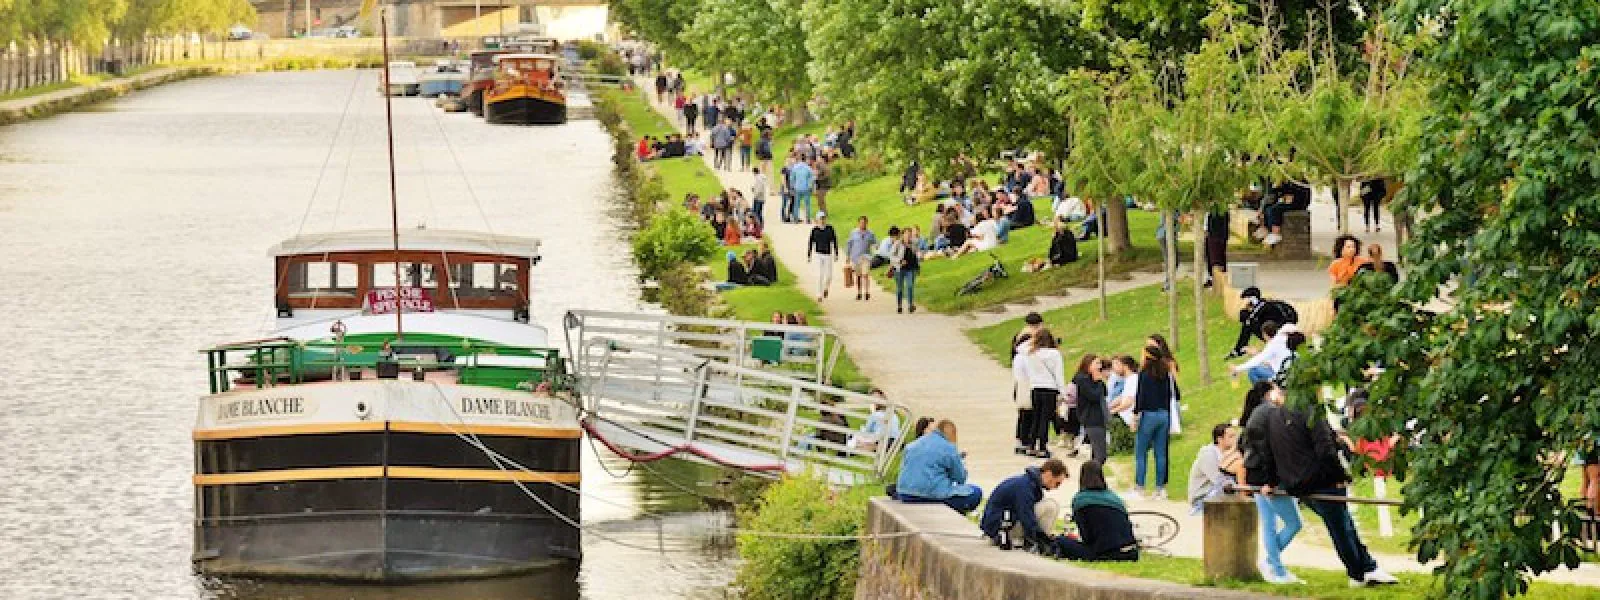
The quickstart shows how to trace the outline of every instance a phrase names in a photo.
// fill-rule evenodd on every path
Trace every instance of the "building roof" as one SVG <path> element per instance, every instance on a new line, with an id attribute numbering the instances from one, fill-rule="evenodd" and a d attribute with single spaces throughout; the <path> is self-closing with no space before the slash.
<path id="1" fill-rule="evenodd" d="M 537 238 L 502 235 L 477 231 L 417 228 L 400 230 L 400 249 L 410 251 L 432 251 L 488 254 L 532 258 L 538 257 L 540 242 Z M 270 248 L 269 253 L 273 257 L 338 252 L 384 251 L 393 249 L 392 233 L 387 229 L 370 229 L 304 234 L 283 241 Z"/>

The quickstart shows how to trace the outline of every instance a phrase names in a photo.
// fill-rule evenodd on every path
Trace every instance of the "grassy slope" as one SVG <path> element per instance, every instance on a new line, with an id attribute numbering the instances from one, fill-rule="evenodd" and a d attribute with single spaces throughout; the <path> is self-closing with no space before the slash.
<path id="1" fill-rule="evenodd" d="M 779 263 L 779 285 L 746 287 L 721 293 L 722 301 L 732 308 L 736 319 L 767 322 L 774 311 L 787 313 L 798 311 L 806 314 L 812 324 L 826 324 L 822 310 L 810 296 L 797 287 L 793 273 Z M 699 193 L 703 199 L 713 198 L 721 189 L 720 181 L 698 156 L 649 163 L 662 178 L 672 202 L 680 202 L 687 192 Z M 662 135 L 674 131 L 675 127 L 652 108 L 642 96 L 629 92 L 607 91 L 619 103 L 625 121 L 637 135 Z M 846 353 L 841 358 L 833 373 L 834 383 L 847 387 L 865 385 L 866 379 Z M 779 148 L 788 148 L 798 133 L 813 133 L 817 126 L 780 129 L 776 135 Z M 725 252 L 718 252 L 704 265 L 710 268 L 713 282 L 726 280 Z M 746 246 L 728 249 L 742 253 Z"/>
<path id="2" fill-rule="evenodd" d="M 1241 380 L 1236 388 L 1228 377 L 1222 357 L 1228 351 L 1237 332 L 1235 320 L 1224 314 L 1220 297 L 1208 297 L 1207 322 L 1213 384 L 1206 386 L 1200 384 L 1194 341 L 1194 311 L 1191 292 L 1185 279 L 1180 284 L 1180 339 L 1175 351 L 1180 361 L 1179 387 L 1183 394 L 1182 434 L 1171 439 L 1169 495 L 1181 497 L 1187 488 L 1189 466 L 1198 449 L 1207 443 L 1211 426 L 1238 418 L 1246 388 Z M 1104 355 L 1123 353 L 1138 356 L 1146 336 L 1152 333 L 1166 333 L 1167 301 L 1158 286 L 1146 286 L 1108 297 L 1109 321 L 1099 322 L 1098 303 L 1092 301 L 1044 313 L 1046 324 L 1061 340 L 1061 348 L 1070 368 L 1074 368 L 1079 357 L 1088 352 Z M 968 332 L 970 336 L 987 352 L 1001 360 L 1009 354 L 1009 339 L 1022 325 L 1020 319 Z M 1111 474 L 1116 481 L 1131 485 L 1132 478 L 1131 456 L 1111 456 Z"/>
<path id="3" fill-rule="evenodd" d="M 1399 573 L 1400 585 L 1378 588 L 1348 588 L 1343 571 L 1295 568 L 1295 574 L 1306 580 L 1307 585 L 1279 586 L 1263 583 L 1246 583 L 1234 581 L 1211 582 L 1205 576 L 1201 559 L 1144 555 L 1137 563 L 1077 563 L 1082 566 L 1141 578 L 1168 581 L 1198 586 L 1228 588 L 1281 596 L 1338 600 L 1405 600 L 1429 598 L 1437 583 L 1429 574 Z M 1600 591 L 1584 587 L 1535 582 L 1526 597 L 1553 600 L 1574 600 L 1600 598 Z"/>
<path id="4" fill-rule="evenodd" d="M 1023 273 L 1021 269 L 1025 259 L 1046 256 L 1053 232 L 1046 224 L 1011 231 L 1009 242 L 998 247 L 994 252 L 1006 266 L 1011 275 L 970 296 L 955 296 L 956 290 L 990 266 L 991 258 L 981 253 L 952 260 L 940 259 L 924 262 L 916 284 L 919 305 L 940 312 L 956 312 L 1030 298 L 1037 295 L 1061 294 L 1066 288 L 1093 285 L 1097 270 L 1095 258 L 1099 240 L 1079 244 L 1080 260 L 1074 264 L 1040 273 Z M 857 217 L 866 215 L 873 230 L 883 236 L 890 226 L 920 226 L 927 238 L 934 211 L 932 203 L 908 207 L 901 199 L 898 175 L 886 175 L 860 184 L 831 191 L 828 196 L 828 211 L 837 228 L 853 228 Z M 1134 210 L 1129 212 L 1130 235 L 1136 250 L 1122 261 L 1108 264 L 1108 276 L 1160 264 L 1160 257 L 1153 236 L 1160 219 L 1155 213 Z M 1039 201 L 1035 205 L 1037 215 L 1050 215 L 1049 202 Z M 893 285 L 881 270 L 876 273 L 880 283 L 891 290 Z M 1187 244 L 1180 244 L 1180 257 L 1188 256 Z"/>

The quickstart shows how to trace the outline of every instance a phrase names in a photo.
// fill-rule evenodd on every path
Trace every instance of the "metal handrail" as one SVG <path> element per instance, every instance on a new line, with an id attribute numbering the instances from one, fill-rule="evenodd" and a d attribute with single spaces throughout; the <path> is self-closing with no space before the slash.
<path id="1" fill-rule="evenodd" d="M 912 416 L 909 408 L 879 398 L 771 371 L 739 366 L 645 343 L 634 345 L 619 340 L 597 339 L 576 350 L 579 356 L 589 356 L 593 362 L 580 369 L 580 389 L 591 411 L 611 422 L 672 436 L 671 443 L 768 456 L 795 469 L 808 465 L 883 476 L 906 440 Z M 844 437 L 860 434 L 858 429 L 825 422 L 818 413 L 828 411 L 859 420 L 871 417 L 873 404 L 884 404 L 901 425 L 896 430 L 883 432 L 871 448 L 821 439 L 824 432 Z M 815 398 L 836 399 L 834 403 L 818 402 Z"/>
<path id="2" fill-rule="evenodd" d="M 770 372 L 794 373 L 787 365 L 806 365 L 810 371 L 805 378 L 827 383 L 843 351 L 837 336 L 830 328 L 721 319 L 589 310 L 569 310 L 564 319 L 567 355 L 574 357 L 576 374 L 583 375 L 589 338 L 628 340 L 636 346 L 642 341 L 653 340 L 654 347 L 682 352 Z M 751 340 L 769 333 L 782 334 L 782 358 L 776 367 L 760 364 L 751 355 Z M 708 328 L 721 333 L 708 333 L 688 330 L 692 328 Z M 802 336 L 804 340 L 788 339 L 791 334 Z"/>
<path id="3" fill-rule="evenodd" d="M 207 356 L 207 372 L 211 394 L 227 392 L 233 387 L 229 373 L 236 372 L 251 376 L 257 388 L 273 387 L 285 378 L 289 384 L 303 383 L 309 371 L 326 369 L 335 374 L 352 365 L 345 351 L 356 343 L 318 340 L 301 341 L 277 338 L 217 345 L 200 351 Z M 421 347 L 432 348 L 447 347 L 454 357 L 467 359 L 466 368 L 478 368 L 481 356 L 510 356 L 542 359 L 542 367 L 502 366 L 496 368 L 543 373 L 548 378 L 561 374 L 563 363 L 558 349 L 507 345 L 479 345 L 465 342 L 459 345 L 445 344 L 399 344 L 390 347 L 396 350 Z M 332 350 L 331 358 L 317 358 L 308 355 L 306 350 Z M 440 370 L 459 368 L 455 364 L 439 363 L 429 370 Z M 244 362 L 229 362 L 229 356 L 247 355 Z"/>

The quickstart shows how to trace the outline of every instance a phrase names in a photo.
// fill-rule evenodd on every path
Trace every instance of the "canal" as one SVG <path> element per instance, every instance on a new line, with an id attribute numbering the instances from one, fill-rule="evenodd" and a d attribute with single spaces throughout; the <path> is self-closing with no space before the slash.
<path id="1" fill-rule="evenodd" d="M 0 129 L 0 331 L 6 343 L 0 373 L 0 598 L 422 598 L 426 597 L 639 599 L 724 598 L 734 567 L 731 540 L 703 532 L 724 517 L 697 496 L 717 496 L 716 475 L 682 463 L 632 469 L 585 447 L 583 519 L 590 527 L 582 567 L 525 578 L 444 586 L 389 588 L 208 580 L 191 574 L 192 454 L 189 430 L 206 383 L 200 347 L 262 336 L 272 321 L 272 267 L 267 247 L 297 233 L 389 226 L 384 114 L 373 72 L 337 71 L 258 74 L 194 80 L 165 86 L 74 113 Z M 639 297 L 609 163 L 610 141 L 595 121 L 540 128 L 495 127 L 464 114 L 442 114 L 426 99 L 396 99 L 394 117 L 401 226 L 489 230 L 543 239 L 543 262 L 532 272 L 533 314 L 557 340 L 565 309 L 649 310 Z M 646 513 L 671 513 L 662 523 Z"/>

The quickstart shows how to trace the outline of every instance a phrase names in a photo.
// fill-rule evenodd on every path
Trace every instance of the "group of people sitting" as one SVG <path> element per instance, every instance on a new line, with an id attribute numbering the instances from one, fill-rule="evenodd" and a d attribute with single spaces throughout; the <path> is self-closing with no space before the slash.
<path id="1" fill-rule="evenodd" d="M 683 205 L 685 209 L 700 216 L 712 230 L 713 235 L 725 246 L 737 246 L 747 243 L 754 243 L 761 240 L 763 233 L 763 225 L 758 206 L 747 203 L 743 193 L 736 189 L 729 188 L 722 191 L 714 198 L 709 201 L 704 201 L 695 193 L 686 194 Z"/>
<path id="2" fill-rule="evenodd" d="M 686 135 L 674 133 L 662 138 L 657 138 L 653 136 L 642 136 L 635 150 L 637 160 L 644 161 L 691 156 L 702 156 L 705 152 L 705 146 L 698 133 Z"/>
<path id="3" fill-rule="evenodd" d="M 769 286 L 777 281 L 777 272 L 776 263 L 769 249 L 764 242 L 759 251 L 754 249 L 747 249 L 741 254 L 734 251 L 727 252 L 728 272 L 726 283 L 732 286 Z"/>
<path id="4" fill-rule="evenodd" d="M 1085 461 L 1079 472 L 1079 489 L 1071 502 L 1071 520 L 1076 531 L 1054 534 L 1061 507 L 1053 500 L 1045 498 L 1045 492 L 1059 488 L 1070 477 L 1064 462 L 1051 458 L 997 484 L 984 509 L 978 528 L 996 545 L 1006 549 L 1018 546 L 1052 557 L 1091 561 L 1137 561 L 1140 551 L 1124 501 L 1108 486 L 1101 461 Z M 982 504 L 983 491 L 969 482 L 963 452 L 959 451 L 956 426 L 951 420 L 919 420 L 916 439 L 905 447 L 899 479 L 886 490 L 890 497 L 905 503 L 943 504 L 965 515 Z"/>

